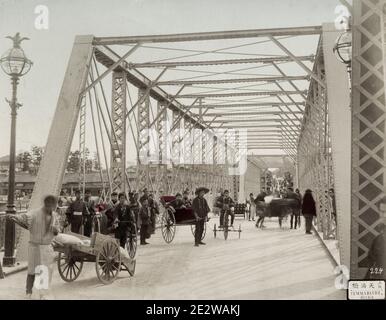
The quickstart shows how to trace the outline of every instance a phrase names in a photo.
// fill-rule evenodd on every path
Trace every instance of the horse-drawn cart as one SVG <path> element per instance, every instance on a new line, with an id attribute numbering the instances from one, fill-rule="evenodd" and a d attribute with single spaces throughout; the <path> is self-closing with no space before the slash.
<path id="1" fill-rule="evenodd" d="M 269 203 L 261 202 L 257 202 L 256 206 L 257 214 L 261 216 L 268 217 L 278 217 L 279 225 L 282 228 L 282 221 L 287 218 L 287 216 L 299 209 L 299 204 L 298 200 L 285 198 L 286 199 L 274 198 Z"/>
<path id="2" fill-rule="evenodd" d="M 193 237 L 195 233 L 195 226 L 196 220 L 192 208 L 190 207 L 174 209 L 172 202 L 176 200 L 175 196 L 162 196 L 161 199 L 161 203 L 165 209 L 160 219 L 161 231 L 163 238 L 166 243 L 171 243 L 175 236 L 177 226 L 190 226 Z M 205 223 L 202 237 L 201 241 L 205 238 L 206 232 L 206 223 Z"/>
<path id="3" fill-rule="evenodd" d="M 67 233 L 82 240 L 82 244 L 62 244 L 54 241 L 54 250 L 59 253 L 57 264 L 60 277 L 67 282 L 71 282 L 77 279 L 81 273 L 84 262 L 91 262 L 95 263 L 96 273 L 99 280 L 105 284 L 110 284 L 117 278 L 120 271 L 123 270 L 128 271 L 131 276 L 134 276 L 136 261 L 130 258 L 125 250 L 119 246 L 118 240 L 106 235 L 96 232 L 94 232 L 91 238 L 72 233 Z"/>

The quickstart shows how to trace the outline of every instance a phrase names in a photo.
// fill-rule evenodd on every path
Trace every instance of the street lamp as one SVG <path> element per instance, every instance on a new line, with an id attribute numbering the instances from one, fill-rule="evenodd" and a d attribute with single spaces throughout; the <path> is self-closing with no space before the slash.
<path id="1" fill-rule="evenodd" d="M 351 89 L 351 72 L 352 50 L 352 35 L 351 31 L 348 29 L 340 35 L 337 39 L 334 46 L 333 51 L 339 61 L 347 66 L 347 71 L 349 75 L 349 84 Z"/>
<path id="2" fill-rule="evenodd" d="M 12 97 L 10 101 L 6 99 L 11 109 L 11 134 L 10 147 L 9 170 L 8 190 L 7 211 L 6 209 L 7 214 L 15 214 L 16 212 L 14 201 L 15 191 L 15 167 L 16 159 L 15 155 L 16 143 L 16 123 L 17 109 L 23 105 L 17 102 L 17 87 L 20 77 L 26 74 L 30 70 L 32 63 L 25 55 L 23 49 L 19 46 L 23 40 L 29 40 L 29 38 L 21 38 L 19 32 L 13 37 L 5 37 L 13 40 L 13 47 L 5 52 L 0 59 L 0 64 L 3 71 L 11 77 L 12 89 Z M 5 248 L 3 262 L 3 266 L 13 266 L 15 263 L 14 251 L 15 245 L 15 223 L 9 219 L 6 219 L 5 232 Z"/>

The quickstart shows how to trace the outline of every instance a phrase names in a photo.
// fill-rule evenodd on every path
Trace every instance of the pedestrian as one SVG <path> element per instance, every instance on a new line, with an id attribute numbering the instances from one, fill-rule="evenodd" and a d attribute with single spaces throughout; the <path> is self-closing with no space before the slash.
<path id="1" fill-rule="evenodd" d="M 206 200 L 203 196 L 210 190 L 204 187 L 201 187 L 196 190 L 196 196 L 193 200 L 192 205 L 192 209 L 196 220 L 195 227 L 195 246 L 197 247 L 200 245 L 206 245 L 202 240 L 203 230 L 204 232 L 204 226 L 207 220 L 208 213 L 211 211 Z"/>
<path id="2" fill-rule="evenodd" d="M 301 218 L 300 211 L 302 204 L 302 194 L 301 194 L 299 189 L 297 188 L 295 191 L 295 192 L 298 196 L 300 202 L 299 207 L 299 213 L 297 217 L 298 219 L 298 225 L 300 229 L 301 226 Z"/>
<path id="3" fill-rule="evenodd" d="M 153 193 L 149 193 L 149 199 L 148 197 L 151 216 L 151 225 L 150 232 L 151 234 L 155 234 L 156 224 L 156 216 L 159 215 L 159 206 L 157 202 L 154 198 L 154 194 Z"/>
<path id="4" fill-rule="evenodd" d="M 86 209 L 84 219 L 84 236 L 89 237 L 91 237 L 92 229 L 92 222 L 93 218 L 95 215 L 95 204 L 93 200 L 91 198 L 91 191 L 86 189 L 84 199 Z"/>
<path id="5" fill-rule="evenodd" d="M 336 211 L 337 213 L 336 206 L 335 193 L 333 188 L 330 188 L 329 191 L 329 197 L 331 212 L 334 222 L 337 223 L 337 216 Z"/>
<path id="6" fill-rule="evenodd" d="M 316 208 L 315 201 L 312 195 L 312 191 L 308 188 L 305 192 L 302 205 L 302 213 L 305 219 L 305 224 L 306 234 L 312 234 L 311 229 L 313 220 L 316 215 Z"/>
<path id="7" fill-rule="evenodd" d="M 80 190 L 76 190 L 75 193 L 75 197 L 76 197 L 75 201 L 70 204 L 66 211 L 66 213 L 67 223 L 71 225 L 71 232 L 79 234 L 81 234 L 81 228 L 83 224 L 84 218 L 86 215 L 87 211 L 86 206 L 84 202 L 81 198 L 81 194 Z"/>
<path id="8" fill-rule="evenodd" d="M 53 266 L 55 259 L 55 253 L 51 244 L 52 240 L 60 232 L 60 218 L 56 211 L 58 200 L 54 195 L 49 195 L 44 198 L 43 207 L 26 213 L 17 215 L 17 219 L 20 221 L 25 221 L 25 225 L 28 229 L 30 233 L 30 240 L 28 246 L 28 271 L 26 283 L 26 295 L 29 300 L 32 296 L 34 283 L 37 274 L 42 274 L 48 277 L 48 281 L 44 281 L 46 287 L 40 290 L 40 299 L 47 299 L 47 296 L 52 278 Z M 11 219 L 16 219 L 16 217 L 8 217 Z"/>
<path id="9" fill-rule="evenodd" d="M 250 193 L 249 196 L 249 221 L 255 221 L 256 209 L 256 205 L 254 200 L 254 196 L 253 193 Z"/>
<path id="10" fill-rule="evenodd" d="M 144 188 L 143 191 L 143 195 L 139 198 L 139 202 L 142 203 L 144 199 L 148 199 L 149 195 L 149 192 L 147 188 Z"/>
<path id="11" fill-rule="evenodd" d="M 149 229 L 151 221 L 151 213 L 149 205 L 149 200 L 146 198 L 142 198 L 141 207 L 139 211 L 139 215 L 141 219 L 140 238 L 140 243 L 141 245 L 145 245 L 150 244 L 145 240 L 149 238 L 150 238 Z"/>
<path id="12" fill-rule="evenodd" d="M 299 214 L 300 216 L 300 199 L 298 194 L 294 192 L 292 187 L 288 187 L 287 189 L 286 198 L 294 200 L 294 203 L 290 205 L 291 209 L 290 228 L 291 229 L 297 229 L 298 219 Z"/>
<path id="13" fill-rule="evenodd" d="M 107 217 L 107 224 L 110 228 L 111 227 L 114 221 L 114 210 L 118 203 L 118 196 L 117 192 L 113 192 L 110 197 L 110 201 L 108 201 L 107 206 L 105 213 L 105 214 Z"/>
<path id="14" fill-rule="evenodd" d="M 122 248 L 126 248 L 125 247 L 127 241 L 128 233 L 130 230 L 130 225 L 135 223 L 134 220 L 134 216 L 131 211 L 129 207 L 126 203 L 126 196 L 123 192 L 118 195 L 118 203 L 114 210 L 114 218 L 115 234 L 115 238 L 118 239 Z"/>
<path id="15" fill-rule="evenodd" d="M 260 217 L 257 219 L 256 226 L 258 228 L 264 228 L 264 224 L 263 226 L 265 215 L 266 206 L 265 202 L 265 198 L 267 195 L 266 191 L 265 193 L 265 188 L 263 187 L 260 192 L 255 199 L 254 202 L 256 206 L 256 214 Z"/>

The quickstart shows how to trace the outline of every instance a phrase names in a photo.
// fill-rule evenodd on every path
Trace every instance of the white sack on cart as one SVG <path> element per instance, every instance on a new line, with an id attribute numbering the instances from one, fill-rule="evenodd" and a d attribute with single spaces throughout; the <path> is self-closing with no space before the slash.
<path id="1" fill-rule="evenodd" d="M 56 236 L 53 241 L 56 243 L 59 243 L 63 245 L 81 245 L 83 244 L 82 240 L 78 238 L 75 236 L 61 233 Z"/>

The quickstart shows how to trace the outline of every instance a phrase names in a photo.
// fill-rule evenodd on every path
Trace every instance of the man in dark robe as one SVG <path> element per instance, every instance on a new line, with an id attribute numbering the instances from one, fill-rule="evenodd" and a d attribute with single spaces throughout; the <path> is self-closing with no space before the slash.
<path id="1" fill-rule="evenodd" d="M 193 199 L 192 206 L 193 213 L 195 217 L 196 221 L 195 230 L 195 246 L 204 245 L 206 244 L 202 241 L 203 230 L 204 232 L 204 226 L 207 220 L 208 213 L 210 212 L 210 209 L 206 200 L 204 197 L 205 193 L 209 191 L 208 189 L 204 188 L 198 188 L 196 191 L 196 198 Z"/>
<path id="2" fill-rule="evenodd" d="M 115 238 L 120 240 L 120 246 L 124 248 L 127 241 L 128 233 L 130 230 L 130 226 L 134 224 L 134 217 L 128 205 L 125 203 L 126 197 L 124 193 L 120 193 L 118 197 L 119 202 L 114 211 L 114 215 L 115 219 L 114 223 L 115 231 Z"/>
<path id="3" fill-rule="evenodd" d="M 76 198 L 74 202 L 71 203 L 67 209 L 66 213 L 67 221 L 71 226 L 71 232 L 80 234 L 81 232 L 81 227 L 83 223 L 84 218 L 86 215 L 87 211 L 86 206 L 84 202 L 81 198 L 81 192 L 78 190 L 76 190 L 75 193 Z"/>

